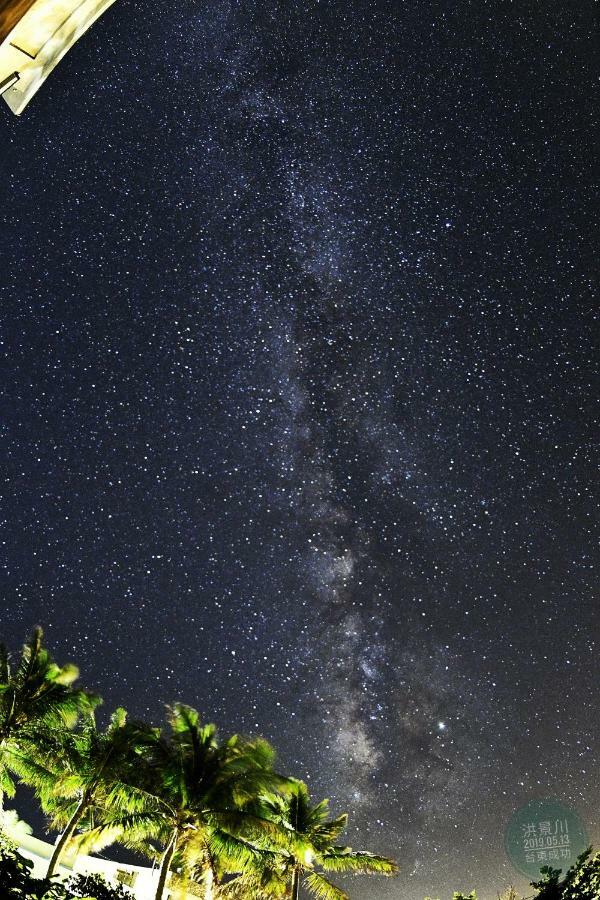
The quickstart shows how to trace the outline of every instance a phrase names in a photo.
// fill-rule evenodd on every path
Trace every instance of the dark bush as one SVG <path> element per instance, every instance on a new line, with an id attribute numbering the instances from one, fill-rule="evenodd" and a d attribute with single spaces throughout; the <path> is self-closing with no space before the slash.
<path id="1" fill-rule="evenodd" d="M 78 898 L 84 898 L 92 897 L 96 900 L 131 900 L 132 894 L 122 886 L 114 887 L 108 884 L 102 876 L 98 875 L 76 875 L 68 882 L 68 886 L 71 896 Z"/>

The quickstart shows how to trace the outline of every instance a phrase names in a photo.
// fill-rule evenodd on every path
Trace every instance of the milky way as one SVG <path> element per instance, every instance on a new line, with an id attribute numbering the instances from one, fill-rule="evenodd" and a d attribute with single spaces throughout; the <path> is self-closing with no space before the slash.
<path id="1" fill-rule="evenodd" d="M 403 870 L 397 880 L 352 882 L 354 900 L 439 896 L 474 887 L 488 900 L 510 880 L 522 885 L 504 857 L 503 828 L 515 808 L 533 797 L 551 795 L 578 808 L 592 839 L 599 843 L 597 664 L 599 617 L 592 586 L 596 554 L 594 314 L 592 4 L 545 3 L 538 9 L 478 2 L 239 3 L 183 1 L 170 5 L 117 2 L 62 63 L 20 120 L 2 112 L 0 282 L 3 638 L 14 646 L 39 622 L 58 656 L 79 662 L 85 682 L 135 714 L 159 720 L 164 702 L 183 698 L 228 730 L 265 734 L 278 748 L 281 767 L 309 780 L 313 794 L 351 813 L 350 843 L 396 856 Z"/>

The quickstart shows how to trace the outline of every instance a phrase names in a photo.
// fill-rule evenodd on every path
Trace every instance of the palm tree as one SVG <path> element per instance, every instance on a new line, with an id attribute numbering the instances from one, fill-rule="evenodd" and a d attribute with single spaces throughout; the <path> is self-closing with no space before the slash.
<path id="1" fill-rule="evenodd" d="M 272 900 L 276 897 L 284 899 L 286 892 L 285 883 L 281 875 L 280 861 L 282 852 L 288 852 L 292 847 L 301 852 L 290 829 L 280 827 L 273 835 L 269 828 L 265 833 L 255 832 L 250 840 L 216 828 L 210 834 L 208 844 L 217 876 L 214 880 L 214 898 L 220 900 Z M 241 808 L 260 822 L 269 822 L 265 807 L 260 808 L 262 801 L 258 798 Z M 200 867 L 192 869 L 192 877 L 198 873 L 204 876 L 199 879 L 206 885 L 206 878 Z"/>
<path id="2" fill-rule="evenodd" d="M 273 900 L 277 898 L 284 900 L 289 896 L 289 885 L 286 881 L 284 864 L 282 862 L 283 857 L 281 851 L 269 852 L 262 849 L 259 854 L 253 856 L 251 860 L 237 866 L 237 872 L 227 879 L 222 880 L 218 888 L 217 894 L 218 900 Z"/>
<path id="3" fill-rule="evenodd" d="M 30 741 L 39 730 L 59 730 L 73 728 L 81 714 L 90 713 L 100 701 L 95 695 L 73 686 L 79 675 L 77 667 L 72 664 L 57 665 L 43 646 L 43 630 L 38 627 L 23 647 L 20 660 L 15 668 L 11 668 L 11 658 L 4 645 L 0 645 L 0 812 L 2 808 L 4 795 L 14 797 L 15 785 L 10 773 L 12 766 L 12 756 L 23 742 Z"/>
<path id="4" fill-rule="evenodd" d="M 220 744 L 213 724 L 201 724 L 198 711 L 182 704 L 175 704 L 168 712 L 170 734 L 158 736 L 142 755 L 145 762 L 145 789 L 155 794 L 156 804 L 125 815 L 111 808 L 93 832 L 93 838 L 106 844 L 115 840 L 130 848 L 147 852 L 156 843 L 163 848 L 154 900 L 162 900 L 169 873 L 173 865 L 187 877 L 202 882 L 207 900 L 211 899 L 224 867 L 234 857 L 239 864 L 248 864 L 259 851 L 247 838 L 269 834 L 272 842 L 285 842 L 287 836 L 279 825 L 263 818 L 248 808 L 250 801 L 263 792 L 289 783 L 273 772 L 274 752 L 265 740 L 245 740 L 235 736 Z"/>
<path id="5" fill-rule="evenodd" d="M 137 749 L 154 734 L 152 729 L 140 723 L 129 723 L 124 709 L 118 708 L 111 717 L 108 727 L 103 731 L 98 729 L 93 715 L 88 716 L 76 731 L 56 733 L 38 732 L 31 744 L 25 746 L 26 752 L 13 755 L 11 766 L 22 781 L 35 789 L 43 809 L 51 818 L 51 826 L 61 831 L 48 867 L 47 878 L 54 875 L 68 845 L 78 828 L 88 830 L 105 808 L 121 814 L 132 813 L 153 803 L 153 798 L 136 785 Z M 85 834 L 78 842 L 80 849 L 87 839 Z"/>
<path id="6" fill-rule="evenodd" d="M 267 800 L 272 818 L 293 831 L 296 846 L 303 849 L 299 852 L 280 852 L 279 870 L 286 887 L 286 896 L 298 900 L 301 882 L 313 896 L 322 900 L 347 900 L 346 893 L 329 881 L 323 872 L 335 872 L 351 874 L 380 874 L 388 876 L 396 874 L 398 870 L 397 866 L 392 860 L 364 851 L 354 851 L 350 848 L 335 843 L 347 826 L 347 814 L 329 819 L 329 804 L 326 799 L 312 806 L 306 785 L 301 782 L 295 782 L 295 788 L 285 796 L 273 796 Z"/>

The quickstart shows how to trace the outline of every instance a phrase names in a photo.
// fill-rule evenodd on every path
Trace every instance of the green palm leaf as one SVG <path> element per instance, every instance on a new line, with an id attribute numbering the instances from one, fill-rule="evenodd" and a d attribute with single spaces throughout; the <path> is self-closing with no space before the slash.
<path id="1" fill-rule="evenodd" d="M 399 869 L 392 860 L 364 851 L 355 852 L 346 847 L 334 847 L 329 852 L 322 855 L 320 859 L 323 868 L 328 871 L 346 872 L 360 874 L 372 874 L 395 875 Z"/>
<path id="2" fill-rule="evenodd" d="M 313 871 L 303 879 L 303 884 L 317 900 L 349 900 L 348 895 L 342 890 L 330 882 L 322 875 Z"/>

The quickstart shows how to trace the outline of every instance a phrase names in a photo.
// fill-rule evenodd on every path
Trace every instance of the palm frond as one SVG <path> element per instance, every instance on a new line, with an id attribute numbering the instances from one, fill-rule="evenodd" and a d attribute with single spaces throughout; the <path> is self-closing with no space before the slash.
<path id="1" fill-rule="evenodd" d="M 0 763 L 0 792 L 10 798 L 14 798 L 16 791 L 16 785 L 14 780 L 11 776 L 6 768 Z"/>
<path id="2" fill-rule="evenodd" d="M 319 900 L 349 900 L 348 895 L 321 874 L 316 872 L 312 872 L 303 878 L 303 884 L 312 895 Z"/>
<path id="3" fill-rule="evenodd" d="M 110 817 L 95 827 L 79 834 L 75 840 L 80 850 L 105 848 L 116 841 L 126 847 L 137 848 L 151 840 L 162 841 L 167 830 L 163 815 L 146 811 L 142 812 L 129 813 L 121 816 Z"/>
<path id="4" fill-rule="evenodd" d="M 320 855 L 319 860 L 323 868 L 328 871 L 343 872 L 359 874 L 380 874 L 390 876 L 397 874 L 399 868 L 395 862 L 385 857 L 376 855 L 366 851 L 354 851 L 347 847 L 334 847 L 327 853 Z"/>
<path id="5" fill-rule="evenodd" d="M 307 848 L 301 838 L 288 828 L 275 821 L 257 816 L 244 810 L 225 810 L 209 810 L 205 816 L 207 823 L 212 827 L 259 844 L 267 844 L 274 848 L 279 848 L 289 851 L 294 850 L 298 853 Z"/>
<path id="6" fill-rule="evenodd" d="M 262 873 L 267 865 L 276 865 L 280 858 L 280 854 L 268 849 L 263 848 L 241 838 L 218 829 L 210 831 L 205 838 L 208 850 L 213 858 L 219 860 L 219 866 L 224 872 L 233 873 L 243 872 L 247 874 L 255 873 Z"/>
<path id="7" fill-rule="evenodd" d="M 321 821 L 319 825 L 314 826 L 314 833 L 321 845 L 325 844 L 330 845 L 344 832 L 347 826 L 348 818 L 348 814 L 343 814 L 331 820 Z"/>

